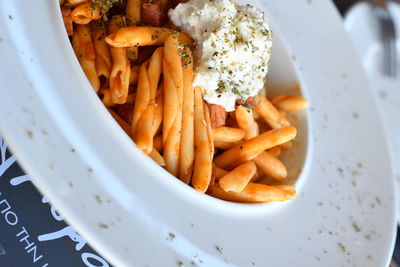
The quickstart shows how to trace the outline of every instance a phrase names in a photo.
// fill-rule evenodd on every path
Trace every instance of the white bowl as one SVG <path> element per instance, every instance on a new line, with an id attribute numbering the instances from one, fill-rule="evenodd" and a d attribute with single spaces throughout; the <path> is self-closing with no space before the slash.
<path id="1" fill-rule="evenodd" d="M 395 225 L 394 190 L 392 172 L 385 139 L 375 101 L 367 84 L 364 75 L 342 27 L 339 16 L 329 1 L 270 1 L 256 4 L 264 8 L 274 27 L 276 39 L 269 83 L 290 89 L 299 80 L 305 96 L 310 100 L 309 125 L 302 116 L 299 137 L 299 159 L 296 168 L 304 167 L 296 186 L 299 190 L 298 196 L 290 202 L 250 205 L 231 203 L 200 194 L 171 176 L 142 154 L 121 130 L 99 101 L 80 68 L 65 34 L 58 9 L 58 1 L 38 1 L 0 1 L 0 64 L 2 72 L 0 78 L 0 129 L 21 164 L 35 184 L 90 243 L 93 247 L 114 264 L 120 266 L 174 266 L 180 262 L 208 266 L 232 265 L 283 266 L 335 266 L 353 264 L 359 266 L 384 266 L 388 263 L 393 245 Z M 363 230 L 358 232 L 353 229 L 355 224 L 361 225 Z"/>

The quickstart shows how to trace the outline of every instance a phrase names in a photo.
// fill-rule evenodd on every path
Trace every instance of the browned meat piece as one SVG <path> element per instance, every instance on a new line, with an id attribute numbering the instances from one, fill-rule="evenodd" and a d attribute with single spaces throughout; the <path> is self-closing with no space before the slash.
<path id="1" fill-rule="evenodd" d="M 165 0 L 151 0 L 149 1 L 143 1 L 141 5 L 141 22 L 148 25 L 153 26 L 161 26 L 165 23 L 167 18 L 168 2 Z"/>
<path id="2" fill-rule="evenodd" d="M 216 128 L 225 125 L 226 117 L 227 114 L 224 107 L 220 105 L 212 104 L 208 104 L 209 107 L 211 124 L 212 128 Z"/>

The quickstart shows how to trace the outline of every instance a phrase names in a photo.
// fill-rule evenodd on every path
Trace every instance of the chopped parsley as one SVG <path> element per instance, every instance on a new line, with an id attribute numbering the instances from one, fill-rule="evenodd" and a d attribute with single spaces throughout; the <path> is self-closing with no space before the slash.
<path id="1" fill-rule="evenodd" d="M 117 3 L 122 3 L 122 0 L 91 0 L 91 5 L 92 11 L 96 8 L 94 7 L 98 7 L 100 11 L 100 13 L 103 19 L 103 21 L 108 21 L 107 12 Z"/>

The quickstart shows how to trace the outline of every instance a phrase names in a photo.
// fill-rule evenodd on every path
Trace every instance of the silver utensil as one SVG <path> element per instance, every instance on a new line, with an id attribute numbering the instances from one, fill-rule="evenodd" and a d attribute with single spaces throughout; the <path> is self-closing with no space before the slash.
<path id="1" fill-rule="evenodd" d="M 374 15 L 377 19 L 379 24 L 380 39 L 382 43 L 383 53 L 383 59 L 382 66 L 383 74 L 387 76 L 395 78 L 397 74 L 397 62 L 396 39 L 396 31 L 393 19 L 387 7 L 387 0 L 369 0 L 373 7 L 372 10 Z"/>

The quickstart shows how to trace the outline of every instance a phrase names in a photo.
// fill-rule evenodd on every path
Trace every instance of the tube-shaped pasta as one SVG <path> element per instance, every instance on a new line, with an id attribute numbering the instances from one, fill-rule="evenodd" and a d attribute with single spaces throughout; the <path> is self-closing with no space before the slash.
<path id="1" fill-rule="evenodd" d="M 162 152 L 162 136 L 160 135 L 158 135 L 154 137 L 153 142 L 153 148 L 160 152 L 161 154 Z"/>
<path id="2" fill-rule="evenodd" d="M 99 77 L 103 76 L 108 82 L 108 80 L 110 76 L 110 72 L 112 67 L 112 63 L 111 58 L 109 47 L 105 41 L 106 31 L 104 27 L 102 26 L 97 25 L 93 27 L 92 28 L 92 37 L 94 44 L 96 55 L 95 64 L 96 62 L 96 70 L 98 74 Z"/>
<path id="3" fill-rule="evenodd" d="M 129 90 L 130 65 L 129 61 L 126 54 L 126 49 L 120 48 L 111 47 L 111 54 L 113 63 L 110 75 L 110 90 L 113 102 L 117 104 L 122 104 L 126 102 Z M 120 25 L 124 25 L 124 20 L 122 16 L 114 16 L 111 20 L 109 26 L 109 32 L 113 33 L 113 32 L 117 31 Z"/>
<path id="4" fill-rule="evenodd" d="M 127 22 L 128 25 L 135 25 L 140 21 L 141 11 L 140 13 L 141 5 L 141 1 L 139 0 L 128 0 L 126 5 L 125 12 L 126 10 L 126 15 L 125 15 Z"/>
<path id="5" fill-rule="evenodd" d="M 279 146 L 275 146 L 277 147 L 274 147 L 270 149 L 267 150 L 267 152 L 268 152 L 273 156 L 277 158 L 279 157 L 282 151 L 281 147 Z"/>
<path id="6" fill-rule="evenodd" d="M 107 107 L 111 107 L 116 105 L 112 102 L 110 90 L 108 88 L 106 89 L 101 89 L 99 92 L 100 95 L 102 95 L 102 100 L 103 104 Z"/>
<path id="7" fill-rule="evenodd" d="M 206 126 L 208 137 L 210 141 L 210 149 L 211 147 L 210 155 L 212 159 L 213 157 L 213 156 L 215 153 L 215 149 L 213 145 L 213 133 L 211 123 L 210 111 L 208 106 L 206 102 L 204 100 L 203 102 L 204 114 Z"/>
<path id="8" fill-rule="evenodd" d="M 300 96 L 281 95 L 271 99 L 271 103 L 273 104 L 279 109 L 286 112 L 290 111 L 294 111 L 306 109 L 308 106 L 308 101 L 302 97 Z"/>
<path id="9" fill-rule="evenodd" d="M 251 161 L 242 164 L 238 166 L 230 172 L 225 175 L 219 179 L 219 185 L 225 192 L 232 191 L 238 193 L 242 191 L 250 181 L 252 177 L 256 174 L 257 170 L 257 169 L 256 165 L 252 162 Z"/>
<path id="10" fill-rule="evenodd" d="M 140 23 L 141 9 L 141 1 L 139 0 L 128 0 L 127 3 L 125 10 L 126 11 L 126 15 L 125 15 L 127 23 L 130 26 L 135 26 L 139 21 Z M 138 47 L 128 47 L 127 50 L 128 58 L 133 61 L 138 59 Z"/>
<path id="11" fill-rule="evenodd" d="M 67 0 L 69 6 L 76 6 L 85 2 L 91 1 L 89 0 Z"/>
<path id="12" fill-rule="evenodd" d="M 254 158 L 253 161 L 261 171 L 265 173 L 268 176 L 276 180 L 280 181 L 284 180 L 287 176 L 287 171 L 285 167 L 281 161 L 268 152 L 264 151 Z"/>
<path id="13" fill-rule="evenodd" d="M 195 130 L 194 134 L 195 152 L 193 175 L 191 181 L 192 186 L 199 192 L 206 192 L 209 186 L 211 180 L 212 174 L 213 143 L 211 134 L 207 128 L 207 124 L 205 116 L 204 105 L 201 93 L 201 89 L 198 87 L 194 87 L 195 96 L 194 119 L 194 124 Z"/>
<path id="14" fill-rule="evenodd" d="M 271 130 L 255 137 L 242 143 L 237 145 L 229 150 L 224 152 L 214 159 L 214 163 L 219 167 L 226 169 L 231 169 L 241 163 L 252 159 L 258 155 L 265 150 L 286 142 L 293 139 L 296 135 L 297 132 L 295 128 L 291 126 L 287 126 L 280 128 Z"/>
<path id="15" fill-rule="evenodd" d="M 192 85 L 193 81 L 193 64 L 192 55 L 190 49 L 185 49 L 181 52 L 185 53 L 187 59 L 189 63 L 185 65 L 185 67 L 183 70 L 183 107 L 184 115 L 182 120 L 181 144 L 180 149 L 179 178 L 185 183 L 189 184 L 191 179 L 193 166 L 194 156 L 194 93 Z"/>
<path id="16" fill-rule="evenodd" d="M 179 163 L 180 141 L 181 137 L 182 115 L 183 93 L 183 72 L 179 48 L 178 38 L 176 34 L 172 34 L 165 40 L 163 64 L 164 82 L 164 111 L 163 134 L 163 155 L 166 162 L 166 169 L 175 176 L 179 176 Z"/>
<path id="17" fill-rule="evenodd" d="M 77 24 L 87 24 L 94 20 L 100 19 L 101 18 L 101 14 L 100 9 L 98 5 L 93 5 L 91 1 L 90 1 L 80 4 L 74 8 L 71 14 L 71 17 L 73 21 Z"/>
<path id="18" fill-rule="evenodd" d="M 290 149 L 293 145 L 294 144 L 290 141 L 287 142 L 280 145 L 278 146 L 282 149 L 285 150 Z"/>
<path id="19" fill-rule="evenodd" d="M 156 94 L 161 72 L 162 61 L 163 55 L 163 48 L 161 47 L 156 49 L 149 61 L 148 66 L 147 72 L 146 72 L 148 84 L 148 100 L 146 108 L 142 114 L 134 132 L 135 134 L 135 139 L 137 146 L 147 154 L 151 152 L 153 145 L 153 138 L 155 134 L 153 131 L 153 121 L 154 115 L 156 108 Z M 139 85 L 138 87 L 138 94 L 139 92 Z M 134 114 L 135 119 L 136 114 Z"/>
<path id="20" fill-rule="evenodd" d="M 95 61 L 95 51 L 93 43 L 91 38 L 90 27 L 87 25 L 76 25 L 76 30 L 74 31 L 73 40 L 72 45 L 73 43 L 74 50 L 77 55 L 79 61 L 83 70 L 96 93 L 100 89 L 100 81 L 96 70 Z"/>
<path id="21" fill-rule="evenodd" d="M 276 129 L 285 126 L 289 125 L 289 123 L 287 119 L 281 114 L 279 112 L 269 101 L 268 99 L 263 96 L 257 96 L 255 100 L 255 110 L 272 128 Z"/>
<path id="22" fill-rule="evenodd" d="M 177 38 L 176 40 L 176 35 L 172 35 L 165 44 L 164 49 L 163 69 L 164 75 L 164 110 L 163 133 L 163 141 L 164 147 L 167 138 L 172 127 L 174 123 L 176 115 L 178 112 L 178 90 L 181 90 L 183 86 L 183 73 L 180 55 L 178 48 L 179 44 Z M 165 79 L 167 75 L 169 79 Z M 176 78 L 172 77 L 175 76 Z"/>
<path id="23" fill-rule="evenodd" d="M 151 152 L 148 155 L 157 163 L 161 166 L 165 166 L 165 161 L 161 154 L 155 149 L 153 148 Z"/>
<path id="24" fill-rule="evenodd" d="M 246 135 L 246 131 L 242 129 L 238 128 L 235 128 L 223 126 L 222 127 L 214 128 L 213 131 L 213 138 L 214 142 L 218 141 L 223 142 L 237 142 L 243 139 Z"/>
<path id="25" fill-rule="evenodd" d="M 235 112 L 235 116 L 238 124 L 240 128 L 246 131 L 245 141 L 246 140 L 248 140 L 258 135 L 259 134 L 259 130 L 258 125 L 254 119 L 252 110 L 241 105 L 239 105 L 236 110 Z"/>
<path id="26" fill-rule="evenodd" d="M 225 170 L 214 165 L 213 166 L 213 172 L 215 176 L 216 180 L 218 180 L 227 174 L 228 174 L 228 171 Z"/>
<path id="27" fill-rule="evenodd" d="M 156 107 L 154 112 L 153 121 L 152 132 L 152 136 L 156 136 L 161 129 L 161 125 L 163 120 L 163 84 L 160 84 L 158 91 L 161 91 L 161 93 L 157 95 L 156 100 Z M 162 149 L 158 150 L 161 151 L 162 151 Z"/>
<path id="28" fill-rule="evenodd" d="M 267 202 L 278 201 L 283 201 L 291 199 L 295 196 L 296 192 L 294 187 L 289 185 L 275 185 L 271 186 L 267 185 L 249 182 L 245 188 L 239 193 L 233 192 L 225 192 L 221 187 L 217 186 L 210 187 L 207 193 L 212 196 L 229 201 L 255 203 Z"/>
<path id="29" fill-rule="evenodd" d="M 137 129 L 137 128 L 141 117 L 148 106 L 150 99 L 150 90 L 147 69 L 148 62 L 146 62 L 141 65 L 140 70 L 138 85 L 136 93 L 135 106 L 134 106 L 132 122 L 132 132 L 135 137 Z"/>
<path id="30" fill-rule="evenodd" d="M 175 33 L 173 30 L 165 28 L 160 27 L 138 26 L 130 26 L 128 27 L 124 27 L 120 29 L 115 33 L 112 33 L 106 37 L 106 42 L 110 45 L 114 47 L 127 47 L 138 46 L 163 45 L 165 41 L 169 35 Z"/>
<path id="31" fill-rule="evenodd" d="M 219 149 L 226 150 L 230 149 L 236 145 L 238 144 L 236 143 L 228 142 L 218 141 L 214 141 L 214 147 Z"/>

